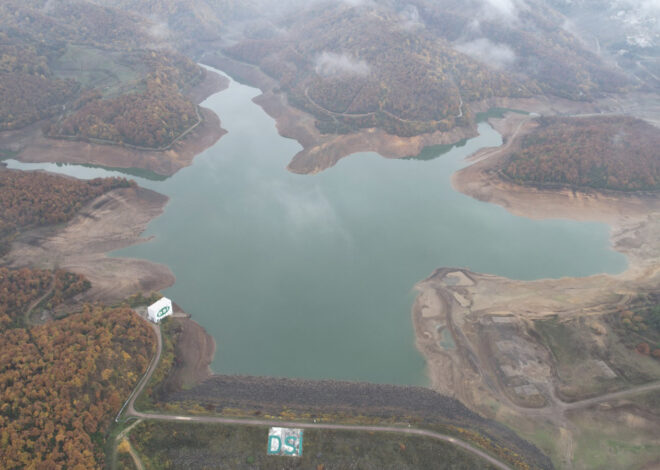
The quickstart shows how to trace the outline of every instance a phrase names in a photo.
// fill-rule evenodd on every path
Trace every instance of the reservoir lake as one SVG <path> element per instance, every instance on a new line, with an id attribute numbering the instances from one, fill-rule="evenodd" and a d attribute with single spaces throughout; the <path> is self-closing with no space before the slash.
<path id="1" fill-rule="evenodd" d="M 219 115 L 228 134 L 173 176 L 165 179 L 133 178 L 141 185 L 171 197 L 164 213 L 150 224 L 144 235 L 155 239 L 117 252 L 113 256 L 144 258 L 170 266 L 177 279 L 174 286 L 164 291 L 214 337 L 218 346 L 212 368 L 216 373 L 353 380 L 398 384 L 427 385 L 424 360 L 415 349 L 411 315 L 415 284 L 440 267 L 461 267 L 522 280 L 622 272 L 626 266 L 626 258 L 611 249 L 607 225 L 563 220 L 532 220 L 515 216 L 498 206 L 480 202 L 455 191 L 450 185 L 451 174 L 466 165 L 465 157 L 484 147 L 501 145 L 501 136 L 486 123 L 479 124 L 479 136 L 436 156 L 430 148 L 424 152 L 425 159 L 386 159 L 374 153 L 357 153 L 341 160 L 336 166 L 315 175 L 294 175 L 284 168 L 301 147 L 296 141 L 279 136 L 273 120 L 251 100 L 261 92 L 232 80 L 230 87 L 202 103 Z M 48 170 L 84 178 L 125 174 L 114 171 L 75 165 L 25 164 L 9 159 L 9 168 Z"/>

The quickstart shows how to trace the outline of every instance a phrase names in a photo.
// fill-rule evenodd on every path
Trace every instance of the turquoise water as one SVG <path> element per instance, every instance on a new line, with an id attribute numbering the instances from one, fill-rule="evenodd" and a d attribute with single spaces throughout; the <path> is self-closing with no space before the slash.
<path id="1" fill-rule="evenodd" d="M 464 157 L 485 146 L 501 145 L 501 136 L 484 122 L 479 127 L 479 136 L 435 159 L 426 154 L 424 160 L 387 160 L 373 153 L 358 153 L 340 161 L 337 166 L 316 175 L 294 175 L 284 168 L 300 147 L 295 141 L 278 136 L 273 120 L 251 101 L 259 91 L 232 81 L 230 88 L 203 103 L 221 116 L 223 127 L 230 131 L 217 144 L 195 158 L 194 164 L 163 181 L 135 178 L 141 184 L 171 197 L 165 213 L 150 224 L 145 235 L 156 238 L 113 255 L 146 258 L 169 266 L 177 277 L 176 285 L 164 292 L 193 316 L 217 341 L 217 350 L 213 370 L 219 373 L 358 380 L 402 384 L 426 384 L 423 360 L 415 348 L 410 312 L 414 296 L 413 285 L 441 266 L 453 266 L 526 280 L 621 272 L 626 266 L 625 257 L 611 250 L 607 225 L 563 220 L 536 221 L 512 215 L 499 206 L 483 203 L 453 191 L 449 176 L 465 164 Z M 117 174 L 103 169 L 45 164 L 28 165 L 9 160 L 10 167 L 50 169 L 84 178 Z"/>

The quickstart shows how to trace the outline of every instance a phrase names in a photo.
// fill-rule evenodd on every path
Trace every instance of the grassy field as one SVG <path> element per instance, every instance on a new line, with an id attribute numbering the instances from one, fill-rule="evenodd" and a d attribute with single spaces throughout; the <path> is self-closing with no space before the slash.
<path id="1" fill-rule="evenodd" d="M 130 439 L 140 455 L 146 469 L 252 469 L 308 469 L 327 470 L 338 469 L 391 470 L 422 469 L 489 469 L 493 468 L 481 460 L 451 445 L 425 438 L 392 435 L 388 434 L 308 430 L 304 431 L 303 457 L 266 456 L 268 429 L 261 427 L 247 427 L 159 422 L 155 423 L 142 423 L 132 431 Z"/>
<path id="2" fill-rule="evenodd" d="M 645 463 L 651 464 L 651 462 L 660 463 L 660 446 L 659 433 L 651 431 L 649 427 L 650 423 L 644 426 L 640 418 L 634 419 L 623 413 L 611 417 L 612 419 L 608 422 L 586 413 L 573 419 L 573 422 L 579 430 L 575 436 L 575 449 L 573 463 L 575 470 L 609 468 L 623 469 L 644 468 Z M 640 421 L 639 425 L 628 423 L 632 420 Z M 625 433 L 620 431 L 625 425 Z"/>
<path id="3" fill-rule="evenodd" d="M 556 367 L 558 383 L 558 391 L 564 400 L 573 401 L 622 389 L 632 385 L 642 384 L 660 378 L 660 363 L 648 357 L 643 356 L 624 346 L 620 337 L 604 321 L 599 324 L 608 331 L 604 334 L 595 333 L 588 324 L 579 320 L 568 322 L 560 322 L 554 319 L 535 322 L 535 328 L 542 338 L 542 342 L 552 353 Z"/>
<path id="4" fill-rule="evenodd" d="M 71 78 L 80 82 L 84 88 L 99 88 L 105 97 L 114 97 L 137 88 L 138 82 L 147 74 L 147 69 L 136 64 L 130 64 L 126 59 L 127 53 L 107 51 L 88 46 L 68 45 L 66 52 L 53 63 L 53 70 L 59 78 Z"/>

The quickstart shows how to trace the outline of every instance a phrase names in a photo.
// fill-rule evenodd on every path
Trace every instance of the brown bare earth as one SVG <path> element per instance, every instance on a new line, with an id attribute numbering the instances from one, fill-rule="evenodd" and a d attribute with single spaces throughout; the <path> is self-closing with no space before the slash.
<path id="1" fill-rule="evenodd" d="M 150 220 L 161 214 L 168 197 L 143 188 L 123 188 L 114 190 L 99 197 L 86 205 L 70 222 L 54 228 L 36 229 L 25 233 L 12 243 L 11 250 L 2 261 L 13 267 L 61 268 L 84 275 L 92 282 L 92 287 L 85 295 L 85 299 L 112 302 L 123 299 L 139 291 L 148 292 L 161 290 L 173 284 L 175 279 L 168 267 L 144 260 L 108 257 L 106 253 L 148 240 L 140 237 Z"/>
<path id="2" fill-rule="evenodd" d="M 221 138 L 226 132 L 221 126 L 218 116 L 208 109 L 200 108 L 201 124 L 166 151 L 152 151 L 138 150 L 116 145 L 102 145 L 84 142 L 57 140 L 45 137 L 42 131 L 43 121 L 20 130 L 0 132 L 0 148 L 6 151 L 18 152 L 16 159 L 25 162 L 54 162 L 88 164 L 119 168 L 139 168 L 148 170 L 161 175 L 168 176 L 191 164 L 195 156 L 211 146 Z M 196 102 L 201 102 L 213 93 L 224 90 L 228 85 L 227 79 L 208 70 L 204 81 L 189 92 L 188 96 Z"/>
<path id="3" fill-rule="evenodd" d="M 191 387 L 212 376 L 210 365 L 214 356 L 216 344 L 213 338 L 198 324 L 191 319 L 189 315 L 181 316 L 175 314 L 175 320 L 179 323 L 181 330 L 177 339 L 175 354 L 177 359 L 176 363 L 170 372 L 167 380 L 174 390 L 179 390 Z"/>
<path id="4" fill-rule="evenodd" d="M 295 108 L 287 103 L 286 96 L 277 90 L 277 82 L 266 75 L 256 67 L 221 56 L 216 55 L 205 58 L 205 62 L 222 70 L 242 81 L 259 88 L 263 94 L 253 100 L 265 110 L 264 111 L 276 120 L 277 129 L 282 136 L 295 139 L 302 145 L 303 149 L 294 156 L 288 167 L 291 172 L 305 174 L 316 173 L 333 166 L 342 158 L 357 152 L 374 151 L 387 158 L 403 158 L 417 155 L 427 146 L 456 143 L 466 138 L 477 136 L 476 127 L 466 128 L 456 128 L 448 132 L 436 132 L 407 138 L 390 135 L 379 129 L 368 129 L 345 135 L 322 135 L 315 126 L 315 118 L 311 115 Z"/>
<path id="5" fill-rule="evenodd" d="M 514 214 L 536 219 L 555 218 L 604 222 L 610 226 L 612 247 L 627 256 L 629 265 L 625 272 L 617 276 L 605 275 L 526 282 L 450 268 L 440 269 L 416 286 L 419 293 L 413 308 L 413 319 L 418 348 L 426 359 L 432 386 L 435 390 L 458 398 L 471 408 L 507 424 L 539 445 L 560 468 L 603 468 L 585 461 L 585 455 L 599 454 L 608 463 L 608 440 L 637 450 L 618 451 L 616 468 L 634 468 L 655 461 L 660 450 L 660 422 L 652 408 L 638 402 L 637 397 L 644 393 L 660 393 L 660 362 L 624 347 L 614 328 L 612 316 L 625 309 L 641 294 L 660 291 L 660 195 L 562 189 L 542 189 L 512 184 L 499 177 L 496 170 L 512 142 L 535 124 L 529 117 L 512 114 L 490 121 L 504 136 L 505 144 L 499 148 L 481 150 L 469 159 L 475 163 L 454 174 L 452 182 L 456 189 L 477 199 L 501 205 Z M 626 423 L 614 424 L 625 411 Z"/>

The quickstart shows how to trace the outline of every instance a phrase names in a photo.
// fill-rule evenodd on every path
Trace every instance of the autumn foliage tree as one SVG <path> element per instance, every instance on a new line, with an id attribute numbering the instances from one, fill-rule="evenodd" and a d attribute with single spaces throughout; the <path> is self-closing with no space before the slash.
<path id="1" fill-rule="evenodd" d="M 90 288 L 90 283 L 83 276 L 62 270 L 50 271 L 52 270 L 24 268 L 18 269 L 0 268 L 0 330 L 12 326 L 19 326 L 23 324 L 22 316 L 32 303 L 37 301 L 51 289 L 51 294 L 43 301 L 51 307 L 55 307 Z"/>
<path id="2" fill-rule="evenodd" d="M 634 118 L 622 116 L 580 118 L 545 117 L 538 120 L 538 126 L 528 134 L 523 137 L 501 171 L 517 183 L 555 184 L 629 191 L 634 190 L 660 190 L 660 131 L 646 122 Z"/>
<path id="3" fill-rule="evenodd" d="M 113 189 L 134 186 L 135 183 L 122 178 L 99 178 L 87 181 L 41 172 L 26 172 L 0 168 L 0 255 L 8 249 L 8 242 L 11 236 L 20 231 L 30 227 L 56 224 L 70 220 L 85 203 Z"/>
<path id="4" fill-rule="evenodd" d="M 146 368 L 155 348 L 155 339 L 149 326 L 128 308 L 85 307 L 83 312 L 41 326 L 10 329 L 0 333 L 0 467 L 6 469 L 33 468 L 54 469 L 58 468 L 81 469 L 103 468 L 104 453 L 100 445 L 112 419 Z"/>
<path id="5" fill-rule="evenodd" d="M 288 27 L 289 35 L 249 39 L 230 47 L 226 52 L 237 59 L 258 65 L 264 72 L 276 79 L 292 104 L 314 115 L 317 119 L 317 126 L 322 132 L 343 133 L 362 128 L 379 127 L 393 134 L 407 136 L 467 125 L 467 102 L 495 96 L 530 96 L 537 88 L 516 78 L 491 69 L 454 49 L 449 42 L 401 27 L 400 16 L 379 9 L 378 14 L 364 14 L 365 10 L 336 7 L 329 4 L 316 7 L 296 17 Z"/>
<path id="6" fill-rule="evenodd" d="M 87 91 L 73 105 L 73 112 L 46 127 L 47 135 L 54 137 L 71 137 L 151 148 L 161 148 L 170 144 L 181 134 L 199 121 L 196 106 L 182 94 L 183 90 L 197 83 L 206 72 L 188 59 L 178 54 L 149 51 L 145 51 L 127 57 L 128 61 L 137 62 L 149 68 L 150 72 L 141 84 L 144 90 L 125 94 L 111 98 L 104 98 L 99 91 Z"/>
<path id="7" fill-rule="evenodd" d="M 48 64 L 49 58 L 61 52 L 61 45 L 56 44 L 47 46 L 36 43 L 27 42 L 22 38 L 15 35 L 9 35 L 5 32 L 0 32 L 0 130 L 7 130 L 21 128 L 40 119 L 50 117 L 60 112 L 63 104 L 72 98 L 77 93 L 79 86 L 75 81 L 67 79 L 59 79 L 54 76 Z"/>

